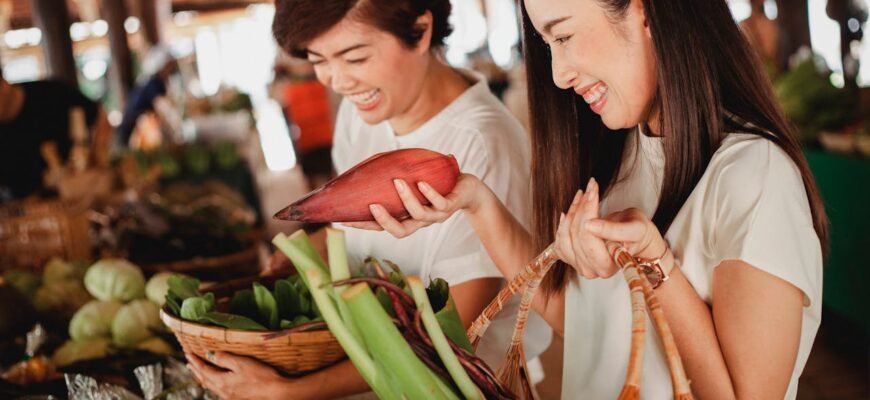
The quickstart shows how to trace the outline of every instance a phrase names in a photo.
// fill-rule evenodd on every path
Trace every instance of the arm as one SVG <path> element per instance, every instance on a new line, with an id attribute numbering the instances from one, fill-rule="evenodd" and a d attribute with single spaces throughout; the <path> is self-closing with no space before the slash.
<path id="1" fill-rule="evenodd" d="M 673 257 L 668 250 L 662 265 L 666 272 L 670 270 L 670 279 L 655 290 L 674 336 L 693 390 L 700 398 L 728 399 L 759 398 L 784 398 L 788 387 L 797 355 L 801 333 L 803 294 L 796 286 L 742 261 L 724 260 L 714 271 L 712 284 L 715 300 L 711 309 L 700 297 L 679 269 L 674 267 Z M 625 242 L 631 252 L 642 258 L 656 258 L 665 251 L 666 245 L 653 224 L 638 210 L 627 211 L 610 215 L 604 220 L 591 220 L 584 228 L 602 239 Z"/>
<path id="2" fill-rule="evenodd" d="M 444 221 L 457 211 L 462 209 L 488 253 L 505 278 L 511 279 L 525 267 L 537 254 L 537 249 L 533 248 L 531 236 L 487 186 L 473 175 L 463 174 L 459 179 L 452 193 L 442 196 L 427 184 L 422 182 L 418 184 L 419 189 L 430 202 L 432 206 L 423 206 L 410 191 L 404 181 L 396 180 L 397 191 L 412 218 L 401 222 L 389 215 L 384 208 L 378 205 L 372 205 L 371 210 L 376 222 L 370 223 L 350 223 L 346 225 L 364 229 L 385 230 L 397 237 L 404 237 L 425 226 Z M 542 293 L 536 296 L 532 305 L 533 309 L 540 314 L 560 336 L 564 328 L 564 293 L 558 293 L 547 298 Z"/>

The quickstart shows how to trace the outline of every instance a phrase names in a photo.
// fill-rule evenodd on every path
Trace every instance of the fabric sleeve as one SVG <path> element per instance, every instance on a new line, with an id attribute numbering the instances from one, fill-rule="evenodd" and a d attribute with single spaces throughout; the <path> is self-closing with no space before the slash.
<path id="1" fill-rule="evenodd" d="M 787 281 L 801 290 L 804 294 L 805 306 L 821 300 L 822 266 L 821 246 L 814 228 L 808 200 L 799 170 L 790 158 L 780 147 L 765 139 L 757 139 L 739 149 L 717 168 L 715 184 L 715 221 L 709 225 L 709 245 L 715 261 L 711 269 L 726 260 L 739 260 Z"/>

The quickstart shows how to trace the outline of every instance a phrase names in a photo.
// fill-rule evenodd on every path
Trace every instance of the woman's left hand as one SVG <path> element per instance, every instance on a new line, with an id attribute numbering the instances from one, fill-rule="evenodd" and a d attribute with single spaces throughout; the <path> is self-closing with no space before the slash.
<path id="1" fill-rule="evenodd" d="M 613 261 L 606 244 L 609 241 L 622 243 L 632 255 L 646 259 L 654 259 L 660 257 L 665 252 L 667 245 L 655 225 L 641 210 L 633 208 L 610 214 L 603 218 L 599 218 L 599 186 L 592 178 L 585 192 L 579 190 L 567 214 L 563 215 L 556 234 L 556 249 L 560 259 L 574 267 L 578 273 L 589 279 L 610 277 L 620 269 Z"/>
<path id="2" fill-rule="evenodd" d="M 272 368 L 267 365 L 248 357 L 239 356 L 224 352 L 209 353 L 208 362 L 191 353 L 186 353 L 190 368 L 202 386 L 225 399 L 271 399 L 280 396 L 272 389 L 282 384 L 287 384 L 288 379 L 281 376 Z"/>

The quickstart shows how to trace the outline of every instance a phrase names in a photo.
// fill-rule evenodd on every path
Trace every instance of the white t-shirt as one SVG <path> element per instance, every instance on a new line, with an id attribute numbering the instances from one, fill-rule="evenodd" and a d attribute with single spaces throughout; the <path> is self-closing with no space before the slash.
<path id="1" fill-rule="evenodd" d="M 337 118 L 332 155 L 337 172 L 341 173 L 374 154 L 404 148 L 424 148 L 455 156 L 462 172 L 475 175 L 488 185 L 519 221 L 529 222 L 530 208 L 529 173 L 530 167 L 529 139 L 521 127 L 489 89 L 484 77 L 467 71 L 460 71 L 474 84 L 445 108 L 413 132 L 398 137 L 387 121 L 374 126 L 364 122 L 353 105 L 348 100 L 342 101 Z M 408 275 L 418 275 L 427 283 L 429 279 L 442 278 L 452 286 L 476 279 L 502 277 L 466 218 L 459 212 L 443 223 L 421 229 L 406 238 L 398 239 L 388 233 L 354 229 L 343 225 L 337 227 L 346 231 L 348 258 L 352 266 L 359 266 L 368 255 L 393 261 Z M 481 340 L 476 353 L 495 369 L 504 357 L 513 329 L 519 296 L 515 296 L 514 301 L 502 311 Z M 528 359 L 533 360 L 549 346 L 552 331 L 539 316 L 532 312 L 525 334 L 525 351 Z"/>
<path id="2" fill-rule="evenodd" d="M 807 360 L 820 322 L 822 291 L 822 262 L 821 247 L 814 229 L 809 204 L 799 170 L 783 150 L 770 141 L 755 135 L 732 133 L 725 140 L 665 235 L 677 259 L 682 273 L 705 302 L 712 305 L 712 271 L 724 260 L 740 260 L 789 282 L 802 290 L 805 296 L 799 351 L 786 398 L 795 399 L 799 377 Z M 625 378 L 630 349 L 631 313 L 629 291 L 622 273 L 607 279 L 586 280 L 578 275 L 566 289 L 565 342 L 563 380 L 563 399 L 616 399 Z M 637 130 L 629 135 L 621 177 L 625 179 L 617 184 L 601 204 L 602 215 L 636 206 L 651 217 L 657 206 L 661 186 L 664 161 L 661 139 L 645 136 Z M 641 387 L 641 398 L 652 399 L 672 398 L 673 392 L 661 342 L 648 317 Z"/>

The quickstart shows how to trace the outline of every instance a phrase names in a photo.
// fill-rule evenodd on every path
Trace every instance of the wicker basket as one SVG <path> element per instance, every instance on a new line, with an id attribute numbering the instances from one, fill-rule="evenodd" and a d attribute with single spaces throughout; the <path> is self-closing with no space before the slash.
<path id="1" fill-rule="evenodd" d="M 345 358 L 345 353 L 336 339 L 329 330 L 285 333 L 278 331 L 263 332 L 235 330 L 183 320 L 171 314 L 164 307 L 160 314 L 162 322 L 173 332 L 185 351 L 204 358 L 208 351 L 223 351 L 239 355 L 252 357 L 268 364 L 291 376 L 304 374 L 318 370 L 333 364 Z M 232 293 L 232 289 L 247 287 L 256 279 L 265 285 L 277 278 L 242 279 L 217 286 L 209 290 L 216 294 L 219 303 L 218 308 L 228 300 L 228 295 Z"/>
<path id="2" fill-rule="evenodd" d="M 91 258 L 92 244 L 90 236 L 90 226 L 87 208 L 77 203 L 57 201 L 35 201 L 15 203 L 0 206 L 0 270 L 12 267 L 41 267 L 46 261 L 55 256 L 70 260 L 87 260 Z"/>

